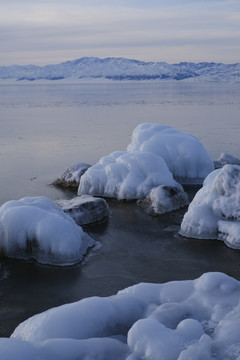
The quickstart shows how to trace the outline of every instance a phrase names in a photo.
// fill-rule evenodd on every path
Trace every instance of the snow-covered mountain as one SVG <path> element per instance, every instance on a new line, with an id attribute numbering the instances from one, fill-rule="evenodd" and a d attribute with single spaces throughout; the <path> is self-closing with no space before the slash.
<path id="1" fill-rule="evenodd" d="M 42 66 L 30 65 L 21 66 L 17 65 L 7 66 L 0 66 L 0 79 L 6 79 L 27 80 L 31 81 L 43 79 L 51 80 L 70 79 L 95 78 L 102 78 L 116 80 L 151 80 L 155 79 L 166 80 L 184 80 L 188 79 L 206 81 L 220 81 L 229 80 L 233 81 L 240 80 L 240 63 L 231 64 L 200 62 L 201 63 L 184 62 L 173 64 L 169 64 L 165 62 L 145 62 L 131 59 L 121 58 L 108 58 L 84 57 L 79 59 L 58 64 Z"/>

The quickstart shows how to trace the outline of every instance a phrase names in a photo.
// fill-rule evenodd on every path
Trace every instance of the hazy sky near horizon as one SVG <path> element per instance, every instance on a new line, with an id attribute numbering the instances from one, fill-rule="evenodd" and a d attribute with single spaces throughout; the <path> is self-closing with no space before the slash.
<path id="1" fill-rule="evenodd" d="M 211 61 L 229 63 L 240 62 L 240 0 L 234 0 L 0 0 L 0 46 L 1 52 L 0 65 L 25 64 L 33 64 L 42 65 L 70 60 L 85 56 L 108 57 L 122 57 L 133 58 L 146 61 L 165 61 L 169 63 L 175 63 L 183 61 Z"/>

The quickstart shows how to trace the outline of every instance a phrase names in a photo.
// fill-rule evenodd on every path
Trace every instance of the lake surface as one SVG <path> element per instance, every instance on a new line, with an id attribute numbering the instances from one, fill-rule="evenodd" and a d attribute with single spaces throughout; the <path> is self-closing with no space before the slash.
<path id="1" fill-rule="evenodd" d="M 102 156 L 116 150 L 125 150 L 130 141 L 133 129 L 140 123 L 151 122 L 166 124 L 194 135 L 199 138 L 213 160 L 216 160 L 223 151 L 240 158 L 240 123 L 239 119 L 240 107 L 240 83 L 144 82 L 118 82 L 63 84 L 54 83 L 44 84 L 34 84 L 0 85 L 0 205 L 11 199 L 18 199 L 25 196 L 47 196 L 52 199 L 71 198 L 77 194 L 54 187 L 50 184 L 73 162 L 81 161 L 93 164 Z M 221 271 L 240 280 L 240 252 L 226 247 L 222 242 L 185 239 L 179 236 L 178 232 L 185 209 L 172 214 L 153 218 L 147 215 L 133 202 L 120 202 L 112 200 L 108 202 L 112 213 L 111 218 L 105 223 L 86 226 L 85 230 L 95 238 L 99 246 L 88 254 L 87 258 L 80 264 L 65 268 L 43 266 L 31 261 L 27 262 L 10 259 L 0 258 L 0 336 L 9 336 L 19 322 L 34 314 L 58 305 L 94 295 L 107 296 L 114 294 L 120 289 L 141 282 L 164 282 L 172 280 L 193 279 L 208 271 Z M 191 199 L 197 189 L 188 189 Z"/>

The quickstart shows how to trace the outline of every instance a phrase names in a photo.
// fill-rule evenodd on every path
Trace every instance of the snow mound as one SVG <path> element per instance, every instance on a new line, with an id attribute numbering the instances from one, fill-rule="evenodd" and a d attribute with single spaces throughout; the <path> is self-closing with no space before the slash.
<path id="1" fill-rule="evenodd" d="M 60 177 L 53 182 L 53 185 L 65 187 L 76 188 L 79 186 L 80 178 L 91 165 L 86 163 L 80 162 L 76 162 L 74 163 L 68 167 L 66 169 Z"/>
<path id="2" fill-rule="evenodd" d="M 205 180 L 203 186 L 197 193 L 192 201 L 186 214 L 185 214 L 181 225 L 180 234 L 187 237 L 213 239 L 223 240 L 229 247 L 240 249 L 240 166 L 227 164 L 223 168 L 213 171 Z"/>
<path id="3" fill-rule="evenodd" d="M 155 215 L 162 214 L 174 211 L 180 209 L 188 204 L 188 198 L 187 194 L 183 191 L 175 187 L 166 186 L 162 185 L 152 189 L 148 198 L 141 199 L 136 203 L 146 209 L 144 210 L 151 215 Z"/>
<path id="4" fill-rule="evenodd" d="M 69 214 L 75 221 L 79 225 L 83 225 L 101 221 L 108 217 L 110 212 L 109 207 L 107 203 L 104 199 L 100 198 L 96 198 L 89 195 L 83 195 L 69 200 L 60 200 L 56 201 L 56 204 L 61 207 L 64 212 Z"/>
<path id="5" fill-rule="evenodd" d="M 24 259 L 32 258 L 41 263 L 47 263 L 57 265 L 69 265 L 80 261 L 87 250 L 89 246 L 93 246 L 94 242 L 90 236 L 83 232 L 82 228 L 78 226 L 70 216 L 66 214 L 52 201 L 45 197 L 26 197 L 19 200 L 8 201 L 0 207 L 0 245 L 1 253 L 9 257 Z"/>
<path id="6" fill-rule="evenodd" d="M 175 186 L 176 187 L 182 189 L 181 185 L 174 180 L 164 160 L 160 157 L 151 153 L 137 151 L 127 152 L 117 151 L 101 158 L 98 163 L 87 170 L 81 178 L 78 191 L 78 195 L 89 194 L 89 195 L 98 196 L 109 197 L 128 200 L 141 198 L 147 196 L 154 187 L 161 185 Z"/>
<path id="7" fill-rule="evenodd" d="M 238 360 L 240 355 L 240 335 L 239 331 L 240 321 L 240 282 L 222 273 L 207 273 L 195 280 L 177 281 L 161 284 L 141 283 L 121 291 L 116 295 L 104 298 L 94 297 L 51 309 L 28 319 L 17 327 L 9 339 L 0 339 L 0 359 L 11 360 L 43 358 L 47 360 L 107 359 L 130 360 L 187 360 L 191 359 L 198 360 Z"/>
<path id="8" fill-rule="evenodd" d="M 198 183 L 202 183 L 203 179 L 214 169 L 213 163 L 206 151 L 198 139 L 194 136 L 165 125 L 150 123 L 144 123 L 137 126 L 134 130 L 132 136 L 132 141 L 127 148 L 128 151 L 139 151 L 150 152 L 160 156 L 164 159 L 168 166 L 174 177 L 180 178 L 182 182 Z"/>

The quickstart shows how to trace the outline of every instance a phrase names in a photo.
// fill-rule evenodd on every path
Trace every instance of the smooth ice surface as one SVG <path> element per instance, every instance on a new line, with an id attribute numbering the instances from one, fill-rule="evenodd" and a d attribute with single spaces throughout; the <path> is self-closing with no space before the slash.
<path id="1" fill-rule="evenodd" d="M 138 205 L 139 205 L 146 209 L 147 213 L 154 215 L 162 214 L 170 212 L 178 209 L 188 204 L 188 194 L 183 191 L 175 187 L 165 186 L 166 185 L 161 185 L 152 189 L 148 198 L 145 198 L 138 201 Z"/>
<path id="2" fill-rule="evenodd" d="M 45 197 L 26 197 L 19 200 L 15 200 L 9 201 L 0 207 L 0 247 L 3 254 L 9 257 L 25 259 L 33 258 L 42 263 L 48 263 L 58 265 L 69 265 L 80 261 L 86 252 L 88 247 L 94 244 L 93 239 L 83 231 L 81 227 L 76 225 L 73 219 L 61 209 L 51 200 Z"/>
<path id="3" fill-rule="evenodd" d="M 204 182 L 204 186 L 200 189 L 191 203 L 187 212 L 184 216 L 181 226 L 180 234 L 187 237 L 217 239 L 222 240 L 230 247 L 240 249 L 240 166 L 227 164 L 221 169 L 216 170 L 207 177 Z"/>
<path id="4" fill-rule="evenodd" d="M 137 126 L 134 130 L 132 136 L 132 141 L 127 148 L 128 151 L 139 151 L 150 152 L 160 156 L 165 160 L 170 170 L 175 177 L 202 180 L 213 170 L 213 163 L 203 146 L 195 136 L 178 130 L 169 126 L 165 125 L 150 123 L 144 123 Z"/>
<path id="5" fill-rule="evenodd" d="M 109 207 L 106 201 L 102 198 L 98 198 L 88 195 L 82 195 L 69 200 L 60 200 L 56 201 L 56 204 L 61 207 L 64 212 L 69 214 L 75 221 L 79 225 L 83 225 L 101 221 L 109 216 L 110 212 Z"/>
<path id="6" fill-rule="evenodd" d="M 31 317 L 16 328 L 10 339 L 0 339 L 0 358 L 7 360 L 23 359 L 27 360 L 41 358 L 52 360 L 66 359 L 71 360 L 83 359 L 154 360 L 238 360 L 240 355 L 240 336 L 239 332 L 240 320 L 240 282 L 222 273 L 214 272 L 204 274 L 195 280 L 175 281 L 162 284 L 141 283 L 121 291 L 117 295 L 103 298 L 97 297 L 87 298 L 77 302 L 60 306 Z"/>
<path id="7" fill-rule="evenodd" d="M 176 187 L 182 189 L 181 185 L 174 180 L 165 162 L 161 157 L 151 153 L 138 151 L 126 152 L 117 151 L 101 158 L 98 163 L 87 170 L 81 178 L 78 193 L 80 195 L 87 194 L 95 196 L 102 196 L 128 200 L 141 198 L 148 195 L 153 188 L 160 185 L 167 185 Z"/>

